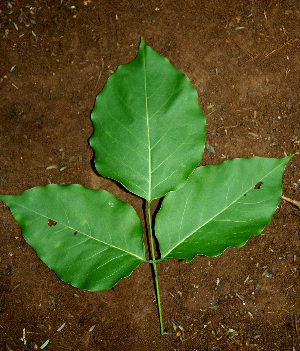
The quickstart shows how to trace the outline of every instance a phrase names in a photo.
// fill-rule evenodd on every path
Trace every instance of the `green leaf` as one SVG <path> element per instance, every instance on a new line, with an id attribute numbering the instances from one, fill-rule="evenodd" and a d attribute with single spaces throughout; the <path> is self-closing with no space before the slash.
<path id="1" fill-rule="evenodd" d="M 150 201 L 182 186 L 195 167 L 200 163 L 204 149 L 205 135 L 205 120 L 198 103 L 197 93 L 186 76 L 172 66 L 168 60 L 147 46 L 142 39 L 137 56 L 130 64 L 120 66 L 108 80 L 103 90 L 98 96 L 91 116 L 95 131 L 90 139 L 90 144 L 95 154 L 95 165 L 98 172 L 102 175 L 116 180 L 124 185 L 130 191 Z"/>
<path id="2" fill-rule="evenodd" d="M 52 184 L 42 187 L 38 187 L 28 190 L 17 196 L 0 196 L 0 199 L 8 205 L 14 217 L 22 229 L 22 233 L 29 245 L 33 247 L 37 254 L 57 275 L 62 280 L 78 288 L 97 291 L 111 288 L 122 278 L 128 276 L 141 262 L 145 261 L 145 251 L 143 243 L 143 232 L 139 218 L 133 208 L 106 191 L 87 189 L 80 185 L 61 186 Z"/>
<path id="3" fill-rule="evenodd" d="M 155 232 L 158 241 L 162 259 L 178 258 L 190 261 L 197 255 L 206 255 L 212 257 L 220 254 L 228 247 L 240 247 L 244 245 L 250 236 L 259 235 L 263 229 L 271 220 L 272 216 L 278 205 L 282 190 L 282 175 L 286 164 L 292 156 L 281 159 L 271 159 L 254 157 L 247 159 L 234 159 L 217 165 L 200 167 L 195 170 L 186 183 L 180 190 L 167 194 L 156 218 Z"/>

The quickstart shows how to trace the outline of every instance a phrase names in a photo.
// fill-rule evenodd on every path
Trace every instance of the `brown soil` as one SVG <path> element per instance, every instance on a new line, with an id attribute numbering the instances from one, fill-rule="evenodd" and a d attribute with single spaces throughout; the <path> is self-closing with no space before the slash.
<path id="1" fill-rule="evenodd" d="M 96 97 L 113 71 L 121 64 L 129 63 L 136 56 L 141 37 L 155 50 L 168 58 L 175 67 L 187 75 L 198 92 L 200 105 L 207 119 L 207 145 L 202 164 L 218 164 L 226 158 L 258 156 L 279 157 L 295 153 L 283 176 L 283 195 L 296 200 L 300 200 L 299 157 L 299 8 L 296 0 L 209 1 L 151 0 L 147 1 L 71 0 L 8 0 L 0 3 L 0 35 L 1 51 L 0 62 L 1 114 L 0 137 L 0 194 L 18 194 L 31 187 L 53 183 L 79 183 L 87 187 L 106 189 L 135 208 L 143 222 L 143 201 L 126 192 L 115 183 L 96 175 L 91 166 L 93 154 L 87 142 L 92 133 L 90 114 Z M 157 309 L 153 293 L 154 288 L 150 266 L 142 263 L 129 278 L 122 279 L 112 290 L 101 292 L 81 291 L 60 281 L 38 258 L 22 237 L 19 227 L 3 203 L 0 209 L 1 224 L 0 249 L 1 254 L 0 289 L 0 350 L 38 350 L 45 341 L 50 340 L 45 350 L 261 350 L 300 350 L 299 273 L 300 249 L 299 208 L 281 200 L 272 220 L 259 237 L 253 237 L 242 249 L 228 249 L 218 258 L 196 257 L 190 264 L 176 260 L 161 262 L 158 267 L 164 322 L 169 331 L 177 330 L 173 335 L 160 336 Z"/>

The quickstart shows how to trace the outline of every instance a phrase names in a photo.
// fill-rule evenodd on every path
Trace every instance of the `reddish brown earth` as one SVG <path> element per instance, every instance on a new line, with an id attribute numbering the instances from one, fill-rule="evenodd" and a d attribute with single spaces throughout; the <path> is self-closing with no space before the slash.
<path id="1" fill-rule="evenodd" d="M 96 174 L 91 167 L 92 152 L 87 141 L 93 132 L 90 115 L 96 97 L 113 71 L 121 64 L 129 63 L 136 56 L 141 37 L 155 50 L 170 60 L 173 65 L 187 75 L 198 92 L 200 105 L 207 119 L 207 145 L 202 164 L 217 164 L 228 158 L 258 156 L 278 158 L 294 153 L 294 157 L 287 166 L 283 179 L 283 194 L 292 199 L 300 201 L 299 118 L 299 8 L 296 0 L 208 1 L 151 0 L 147 1 L 45 0 L 8 0 L 0 3 L 0 86 L 1 90 L 0 159 L 0 194 L 18 194 L 31 187 L 54 183 L 79 183 L 87 187 L 106 189 L 135 208 L 144 224 L 143 201 L 125 192 L 115 183 Z M 272 220 L 259 237 L 252 237 L 242 249 L 229 249 L 217 258 L 197 257 L 190 263 L 174 260 L 158 263 L 158 270 L 165 328 L 176 332 L 172 335 L 160 336 L 157 309 L 153 293 L 154 289 L 150 266 L 142 263 L 130 277 L 122 280 L 112 290 L 100 292 L 81 291 L 60 281 L 38 258 L 22 237 L 19 227 L 3 203 L 0 208 L 0 350 L 38 350 L 48 340 L 45 350 L 250 350 L 300 350 L 300 324 L 299 273 L 300 249 L 299 208 L 281 200 Z"/>

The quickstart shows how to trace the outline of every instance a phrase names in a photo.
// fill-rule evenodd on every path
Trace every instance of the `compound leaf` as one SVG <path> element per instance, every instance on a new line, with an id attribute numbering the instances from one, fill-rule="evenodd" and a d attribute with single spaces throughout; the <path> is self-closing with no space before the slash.
<path id="1" fill-rule="evenodd" d="M 145 251 L 143 241 L 143 232 L 140 220 L 133 208 L 106 191 L 88 189 L 78 184 L 65 186 L 51 185 L 29 189 L 18 196 L 0 196 L 0 199 L 8 205 L 14 217 L 20 226 L 25 240 L 31 245 L 38 255 L 57 275 L 62 280 L 80 289 L 94 290 L 104 290 L 113 287 L 120 279 L 129 275 L 141 262 L 145 261 Z"/>
<path id="2" fill-rule="evenodd" d="M 195 170 L 182 188 L 166 195 L 156 219 L 155 230 L 162 258 L 166 259 L 175 258 L 186 259 L 188 263 L 197 255 L 206 255 L 211 257 L 219 255 L 228 247 L 242 247 L 251 236 L 258 235 L 271 220 L 272 216 L 278 205 L 282 190 L 282 175 L 286 164 L 292 156 L 281 159 L 271 159 L 254 157 L 247 159 L 234 159 L 217 165 L 200 167 Z"/>
<path id="3" fill-rule="evenodd" d="M 129 64 L 120 66 L 108 80 L 104 88 L 97 98 L 91 117 L 94 127 L 94 132 L 90 140 L 90 144 L 94 151 L 95 157 L 95 167 L 101 175 L 114 179 L 123 184 L 130 191 L 149 201 L 164 196 L 167 192 L 177 189 L 183 185 L 195 167 L 200 163 L 203 153 L 205 138 L 205 120 L 198 103 L 197 93 L 186 76 L 172 66 L 168 60 L 157 53 L 141 40 L 137 57 Z"/>

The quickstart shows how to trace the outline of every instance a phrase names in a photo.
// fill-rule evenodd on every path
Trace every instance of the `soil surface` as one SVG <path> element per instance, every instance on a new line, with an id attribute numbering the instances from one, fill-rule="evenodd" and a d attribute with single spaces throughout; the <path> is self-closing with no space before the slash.
<path id="1" fill-rule="evenodd" d="M 151 0 L 147 1 L 45 0 L 9 0 L 0 2 L 0 93 L 0 193 L 16 195 L 32 187 L 53 183 L 64 184 L 79 183 L 89 188 L 101 188 L 109 191 L 135 208 L 145 228 L 143 200 L 125 191 L 118 184 L 95 173 L 92 166 L 93 154 L 88 142 L 93 131 L 90 115 L 97 95 L 118 66 L 129 62 L 135 58 L 141 38 L 156 51 L 169 59 L 174 66 L 188 76 L 198 93 L 200 106 L 206 117 L 207 142 L 202 165 L 220 163 L 225 159 L 256 156 L 279 158 L 294 153 L 293 159 L 288 163 L 283 178 L 283 195 L 299 201 L 300 173 L 299 88 L 299 4 L 296 0 L 284 1 Z M 300 350 L 300 299 L 299 278 L 300 244 L 299 208 L 281 199 L 271 222 L 259 237 L 253 237 L 240 249 L 228 249 L 217 258 L 199 256 L 189 263 L 173 259 L 158 264 L 164 325 L 173 334 L 160 336 L 151 267 L 142 263 L 128 278 L 120 280 L 112 290 L 100 292 L 81 291 L 61 281 L 38 257 L 22 237 L 20 228 L 4 204 L 0 205 L 0 350 L 7 350 L 165 350 Z"/>

